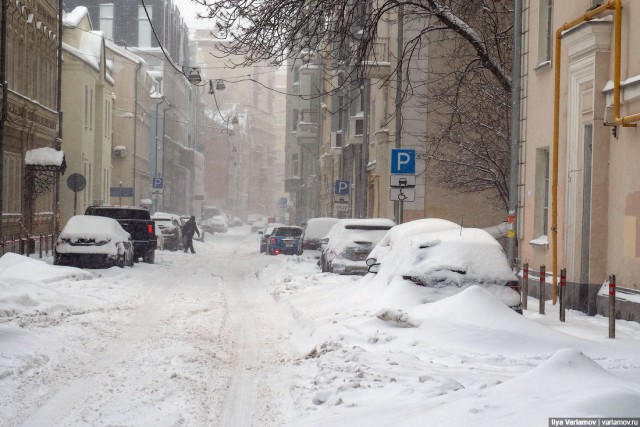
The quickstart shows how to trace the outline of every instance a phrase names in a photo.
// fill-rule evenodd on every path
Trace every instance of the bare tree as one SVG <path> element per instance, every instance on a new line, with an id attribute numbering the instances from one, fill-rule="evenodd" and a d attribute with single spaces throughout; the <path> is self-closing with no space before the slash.
<path id="1" fill-rule="evenodd" d="M 428 48 L 430 61 L 442 67 L 429 67 L 429 94 L 425 104 L 428 113 L 439 116 L 437 132 L 424 135 L 431 172 L 438 182 L 459 191 L 493 191 L 506 205 L 508 198 L 509 154 L 509 119 L 511 88 L 512 0 L 371 0 L 369 4 L 362 0 L 193 0 L 209 7 L 208 17 L 215 21 L 215 34 L 226 42 L 221 45 L 222 53 L 243 59 L 232 65 L 243 66 L 266 60 L 280 66 L 290 59 L 304 59 L 310 52 L 333 64 L 352 64 L 349 70 L 352 75 L 345 82 L 366 78 L 367 68 L 358 65 L 375 58 L 378 27 L 396 18 L 398 6 L 402 3 L 406 19 L 416 19 L 427 23 L 415 37 L 405 41 L 404 50 L 399 53 L 401 63 L 407 64 L 428 44 L 438 45 L 439 49 Z M 404 99 L 412 95 L 411 68 L 403 65 Z M 433 56 L 432 51 L 439 51 L 440 58 Z"/>

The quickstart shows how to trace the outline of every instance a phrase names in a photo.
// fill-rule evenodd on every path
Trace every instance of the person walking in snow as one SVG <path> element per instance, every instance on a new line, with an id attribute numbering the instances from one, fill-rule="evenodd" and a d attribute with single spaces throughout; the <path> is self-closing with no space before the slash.
<path id="1" fill-rule="evenodd" d="M 184 251 L 186 254 L 189 248 L 191 253 L 195 253 L 193 245 L 193 237 L 196 233 L 200 238 L 200 234 L 195 221 L 195 216 L 191 216 L 187 222 L 183 225 L 182 229 L 182 233 L 184 241 Z"/>

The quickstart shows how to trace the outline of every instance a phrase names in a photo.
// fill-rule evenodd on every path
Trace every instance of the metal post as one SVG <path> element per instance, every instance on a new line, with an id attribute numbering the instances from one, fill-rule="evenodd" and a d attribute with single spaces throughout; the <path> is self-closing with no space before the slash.
<path id="1" fill-rule="evenodd" d="M 539 314 L 545 314 L 545 291 L 546 291 L 545 287 L 546 283 L 545 270 L 545 265 L 541 265 L 540 268 L 540 273 L 539 271 L 540 278 L 539 287 L 540 285 L 539 294 Z"/>
<path id="2" fill-rule="evenodd" d="M 616 278 L 614 274 L 609 276 L 609 310 L 608 314 L 609 318 L 609 338 L 614 340 L 615 336 L 615 324 L 616 312 L 615 308 L 616 290 Z"/>
<path id="3" fill-rule="evenodd" d="M 560 272 L 560 276 L 559 299 L 559 318 L 561 322 L 565 322 L 565 300 L 566 272 L 566 268 L 562 268 Z"/>
<path id="4" fill-rule="evenodd" d="M 523 275 L 522 298 L 522 304 L 523 310 L 527 310 L 528 300 L 528 292 L 529 270 L 529 266 L 526 262 L 523 266 Z"/>
<path id="5" fill-rule="evenodd" d="M 402 2 L 399 2 L 398 9 L 398 19 L 397 50 L 396 83 L 395 121 L 396 119 L 395 134 L 395 148 L 402 148 L 402 97 L 403 65 L 403 57 L 404 41 L 403 39 L 404 27 L 403 23 L 404 19 L 404 6 Z M 402 203 L 398 201 L 394 201 L 394 212 L 398 224 L 402 224 Z"/>

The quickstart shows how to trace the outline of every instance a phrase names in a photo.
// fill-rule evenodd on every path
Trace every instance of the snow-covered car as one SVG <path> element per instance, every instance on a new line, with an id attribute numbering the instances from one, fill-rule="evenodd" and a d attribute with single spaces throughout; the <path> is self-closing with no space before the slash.
<path id="1" fill-rule="evenodd" d="M 319 250 L 321 245 L 321 240 L 339 220 L 338 218 L 328 217 L 319 217 L 317 218 L 312 218 L 308 220 L 304 228 L 302 243 L 302 250 Z"/>
<path id="2" fill-rule="evenodd" d="M 210 233 L 226 233 L 228 230 L 228 224 L 227 219 L 225 215 L 218 215 L 202 220 L 200 224 L 203 231 Z"/>
<path id="3" fill-rule="evenodd" d="M 301 227 L 293 226 L 282 226 L 275 228 L 269 238 L 268 247 L 268 253 L 271 255 L 285 254 L 294 255 L 298 255 L 302 253 L 302 236 L 303 230 Z"/>
<path id="4" fill-rule="evenodd" d="M 183 246 L 181 229 L 183 224 L 179 215 L 162 212 L 156 212 L 150 217 L 156 224 L 156 228 L 160 228 L 164 238 L 164 248 L 173 251 L 180 250 Z"/>
<path id="5" fill-rule="evenodd" d="M 462 289 L 475 285 L 481 286 L 507 305 L 517 311 L 522 312 L 519 281 L 516 275 L 509 266 L 508 261 L 500 243 L 486 231 L 475 228 L 459 228 L 425 233 L 409 236 L 396 240 L 384 257 L 373 263 L 369 257 L 369 271 L 376 274 L 374 280 L 388 284 L 395 280 L 403 280 L 434 289 L 438 299 L 457 293 Z"/>
<path id="6" fill-rule="evenodd" d="M 129 233 L 124 230 L 117 220 L 107 217 L 84 215 L 76 215 L 69 219 L 57 239 L 54 254 L 54 264 L 87 268 L 108 268 L 114 266 L 122 267 L 134 265 L 134 253 L 133 244 Z"/>
<path id="7" fill-rule="evenodd" d="M 258 232 L 263 231 L 268 224 L 268 221 L 266 217 L 260 217 L 252 222 L 251 225 L 251 231 L 254 232 Z"/>
<path id="8" fill-rule="evenodd" d="M 369 219 L 340 219 L 322 240 L 320 263 L 323 272 L 330 272 L 340 274 L 350 274 L 363 275 L 367 273 L 368 269 L 366 262 L 367 257 L 374 247 L 395 224 L 392 220 L 384 218 L 371 218 Z"/>
<path id="9" fill-rule="evenodd" d="M 265 226 L 263 230 L 258 232 L 261 236 L 260 237 L 260 253 L 265 253 L 268 249 L 268 244 L 269 238 L 275 229 L 280 226 L 284 226 L 284 224 L 276 223 L 272 223 Z"/>
<path id="10" fill-rule="evenodd" d="M 381 262 L 393 247 L 395 243 L 412 236 L 420 234 L 448 230 L 459 230 L 461 226 L 453 222 L 447 220 L 436 218 L 423 218 L 396 225 L 390 229 L 373 249 L 367 257 L 367 265 L 369 265 Z"/>
<path id="11" fill-rule="evenodd" d="M 157 249 L 161 250 L 162 252 L 164 249 L 164 236 L 158 225 L 156 223 L 156 227 L 154 227 L 154 229 L 157 241 Z"/>

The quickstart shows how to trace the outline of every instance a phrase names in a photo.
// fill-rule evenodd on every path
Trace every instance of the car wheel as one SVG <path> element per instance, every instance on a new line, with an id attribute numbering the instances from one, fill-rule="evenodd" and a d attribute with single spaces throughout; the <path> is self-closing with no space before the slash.
<path id="1" fill-rule="evenodd" d="M 129 267 L 133 267 L 134 265 L 134 257 L 132 252 L 130 256 L 128 265 Z"/>
<path id="2" fill-rule="evenodd" d="M 155 260 L 155 251 L 149 251 L 146 256 L 144 260 L 144 262 L 151 264 L 153 264 Z"/>
<path id="3" fill-rule="evenodd" d="M 115 265 L 119 267 L 120 268 L 124 268 L 126 263 L 126 254 L 122 254 L 120 255 L 119 255 L 116 261 Z"/>

